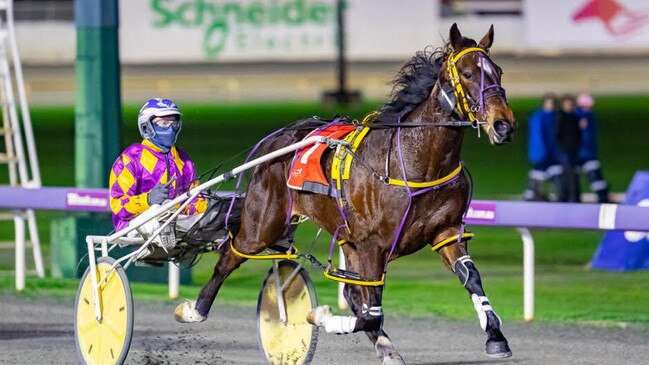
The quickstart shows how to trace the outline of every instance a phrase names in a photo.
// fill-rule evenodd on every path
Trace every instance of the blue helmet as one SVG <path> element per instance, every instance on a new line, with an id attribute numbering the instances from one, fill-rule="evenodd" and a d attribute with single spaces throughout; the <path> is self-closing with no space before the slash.
<path id="1" fill-rule="evenodd" d="M 177 135 L 182 126 L 181 115 L 177 106 L 169 99 L 155 98 L 147 101 L 139 111 L 138 120 L 138 128 L 143 139 L 150 139 L 156 136 L 156 132 L 152 123 L 152 119 L 156 117 L 174 115 L 178 115 L 178 128 L 174 128 Z"/>

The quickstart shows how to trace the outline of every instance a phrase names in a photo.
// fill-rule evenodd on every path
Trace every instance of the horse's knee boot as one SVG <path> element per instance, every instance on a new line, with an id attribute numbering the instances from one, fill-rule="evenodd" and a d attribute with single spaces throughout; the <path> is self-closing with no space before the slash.
<path id="1" fill-rule="evenodd" d="M 381 306 L 376 306 L 370 307 L 365 304 L 362 305 L 361 315 L 357 319 L 356 326 L 354 332 L 363 331 L 378 331 L 381 329 L 383 322 L 383 314 Z"/>
<path id="2" fill-rule="evenodd" d="M 478 271 L 470 257 L 471 256 L 466 255 L 457 259 L 453 265 L 453 269 L 463 286 L 472 294 L 476 294 L 484 296 L 484 292 L 482 286 L 480 275 Z"/>
<path id="3" fill-rule="evenodd" d="M 469 293 L 475 309 L 478 316 L 481 328 L 485 331 L 498 330 L 501 325 L 501 320 L 494 312 L 483 290 L 480 275 L 469 255 L 465 255 L 457 259 L 453 267 L 455 272 L 462 283 Z"/>
<path id="4" fill-rule="evenodd" d="M 489 301 L 483 290 L 480 276 L 478 271 L 469 256 L 462 256 L 455 261 L 453 268 L 455 272 L 462 283 L 469 292 L 480 323 L 481 328 L 487 333 L 488 337 L 486 344 L 486 354 L 491 357 L 501 358 L 510 357 L 512 353 L 509 347 L 506 339 L 500 330 L 502 322 L 491 306 Z"/>

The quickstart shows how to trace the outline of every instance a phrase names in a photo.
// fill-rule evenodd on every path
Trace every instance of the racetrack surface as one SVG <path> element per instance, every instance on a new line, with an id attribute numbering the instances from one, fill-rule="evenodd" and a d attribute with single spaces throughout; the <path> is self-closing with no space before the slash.
<path id="1" fill-rule="evenodd" d="M 608 328 L 580 325 L 558 325 L 514 323 L 505 323 L 503 331 L 509 340 L 515 356 L 504 361 L 490 359 L 484 353 L 485 336 L 477 322 L 449 321 L 432 318 L 409 319 L 387 316 L 384 327 L 408 364 L 597 364 L 645 364 L 649 356 L 649 328 L 640 326 L 635 328 Z M 135 301 L 135 330 L 127 364 L 264 364 L 257 343 L 255 308 L 222 307 L 217 300 L 209 319 L 203 323 L 189 325 L 176 323 L 173 318 L 173 303 Z M 5 295 L 0 301 L 0 364 L 79 364 L 75 346 L 73 323 L 74 298 L 37 300 Z M 364 334 L 340 336 L 326 334 L 321 330 L 313 364 L 379 364 L 372 347 Z"/>

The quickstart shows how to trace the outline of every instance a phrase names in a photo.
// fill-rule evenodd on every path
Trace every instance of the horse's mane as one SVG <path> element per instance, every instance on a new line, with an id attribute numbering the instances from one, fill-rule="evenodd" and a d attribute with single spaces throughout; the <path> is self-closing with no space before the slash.
<path id="1" fill-rule="evenodd" d="M 399 119 L 404 120 L 415 108 L 428 99 L 433 87 L 437 81 L 439 73 L 443 63 L 451 52 L 452 48 L 448 41 L 446 44 L 441 47 L 433 49 L 429 46 L 422 51 L 418 51 L 400 70 L 392 81 L 393 85 L 391 95 L 391 100 L 384 104 L 379 113 L 374 120 L 375 123 L 394 123 Z M 475 46 L 475 41 L 468 38 L 462 38 L 462 48 Z"/>

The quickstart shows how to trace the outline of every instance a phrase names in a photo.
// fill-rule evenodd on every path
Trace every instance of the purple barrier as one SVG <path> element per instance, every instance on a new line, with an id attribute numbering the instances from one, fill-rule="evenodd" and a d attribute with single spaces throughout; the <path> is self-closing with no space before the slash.
<path id="1" fill-rule="evenodd" d="M 471 205 L 467 214 L 467 224 L 474 225 L 520 227 L 531 227 L 620 230 L 649 231 L 649 208 L 629 205 L 560 203 L 508 201 L 490 201 L 474 200 Z M 109 212 L 108 189 L 85 189 L 61 187 L 45 187 L 37 189 L 16 188 L 0 186 L 0 208 L 19 208 L 78 211 Z"/>
<path id="2" fill-rule="evenodd" d="M 649 231 L 649 208 L 645 207 L 611 204 L 590 204 L 506 201 L 477 201 L 473 201 L 467 214 L 467 223 L 475 225 L 505 226 L 514 227 L 536 227 L 582 229 L 625 230 Z"/>
<path id="3" fill-rule="evenodd" d="M 109 208 L 108 189 L 86 189 L 62 187 L 44 187 L 36 189 L 18 188 L 0 186 L 0 208 L 9 208 L 59 210 L 82 211 L 108 212 Z"/>

